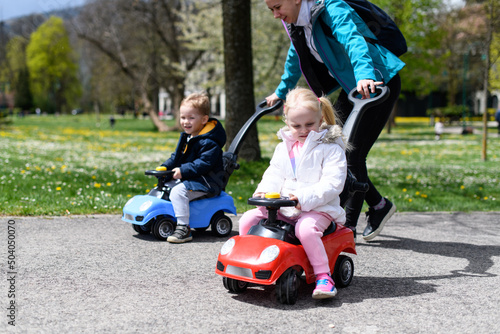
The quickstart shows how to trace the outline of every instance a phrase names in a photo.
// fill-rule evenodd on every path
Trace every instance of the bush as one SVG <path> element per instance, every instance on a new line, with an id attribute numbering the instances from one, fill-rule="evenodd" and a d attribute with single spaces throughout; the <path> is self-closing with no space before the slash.
<path id="1" fill-rule="evenodd" d="M 438 108 L 428 109 L 427 111 L 427 115 L 441 118 L 443 122 L 450 123 L 456 121 L 460 121 L 461 118 L 464 112 L 464 107 L 460 105 L 456 105 L 454 106 L 450 106 Z M 465 114 L 468 115 L 469 113 L 469 108 L 465 106 Z"/>

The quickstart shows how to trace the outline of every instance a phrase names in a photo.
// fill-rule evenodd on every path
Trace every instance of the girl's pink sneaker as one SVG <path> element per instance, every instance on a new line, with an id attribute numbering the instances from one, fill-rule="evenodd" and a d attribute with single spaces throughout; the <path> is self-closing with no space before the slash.
<path id="1" fill-rule="evenodd" d="M 326 274 L 319 274 L 316 278 L 316 287 L 313 292 L 312 297 L 314 299 L 320 299 L 331 298 L 335 296 L 336 296 L 337 292 L 334 282 L 330 275 Z"/>

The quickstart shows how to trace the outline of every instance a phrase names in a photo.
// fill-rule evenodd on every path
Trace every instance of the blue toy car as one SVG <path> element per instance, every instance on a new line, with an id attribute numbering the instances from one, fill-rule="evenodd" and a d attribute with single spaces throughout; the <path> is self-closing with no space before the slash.
<path id="1" fill-rule="evenodd" d="M 156 239 L 164 241 L 175 231 L 176 221 L 174 210 L 168 196 L 170 190 L 165 184 L 171 177 L 172 171 L 162 170 L 149 170 L 144 173 L 158 178 L 157 186 L 146 195 L 137 195 L 130 199 L 124 206 L 122 220 L 132 224 L 134 230 L 140 234 L 152 233 Z M 213 197 L 207 195 L 190 202 L 190 227 L 196 230 L 205 230 L 210 226 L 212 231 L 216 236 L 225 237 L 232 232 L 232 221 L 225 213 L 237 214 L 233 198 L 223 190 L 220 195 Z M 259 105 L 256 111 L 240 130 L 227 151 L 223 153 L 224 173 L 221 181 L 224 189 L 232 172 L 239 167 L 237 160 L 237 156 L 243 142 L 251 127 L 264 115 L 280 108 L 283 103 L 278 103 L 271 107 L 265 107 L 267 102 L 263 101 Z"/>

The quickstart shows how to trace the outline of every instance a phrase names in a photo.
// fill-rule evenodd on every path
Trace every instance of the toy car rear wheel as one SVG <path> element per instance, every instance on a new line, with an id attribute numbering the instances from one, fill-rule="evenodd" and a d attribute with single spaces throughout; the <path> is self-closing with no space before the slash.
<path id="1" fill-rule="evenodd" d="M 248 282 L 238 280 L 226 277 L 223 277 L 223 283 L 225 288 L 229 291 L 235 293 L 239 293 L 244 292 L 247 288 L 249 284 Z"/>
<path id="2" fill-rule="evenodd" d="M 276 294 L 278 302 L 283 304 L 287 304 L 292 305 L 296 303 L 298 296 L 298 291 L 300 283 L 299 274 L 294 268 L 290 268 L 284 272 L 276 282 Z"/>
<path id="3" fill-rule="evenodd" d="M 176 225 L 172 219 L 168 218 L 159 218 L 154 224 L 152 228 L 152 232 L 156 239 L 161 240 L 159 241 L 164 241 L 175 231 L 175 227 Z"/>
<path id="4" fill-rule="evenodd" d="M 337 259 L 334 269 L 333 278 L 336 286 L 341 288 L 346 287 L 351 283 L 353 277 L 354 271 L 354 265 L 352 259 L 349 257 L 344 255 L 340 255 Z"/>
<path id="5" fill-rule="evenodd" d="M 152 231 L 151 230 L 150 226 L 146 225 L 142 225 L 132 224 L 134 231 L 140 234 L 148 234 Z"/>
<path id="6" fill-rule="evenodd" d="M 225 237 L 229 235 L 231 233 L 232 229 L 232 222 L 230 218 L 225 215 L 222 211 L 219 211 L 212 217 L 210 225 L 211 225 L 211 229 L 214 234 L 219 237 Z"/>

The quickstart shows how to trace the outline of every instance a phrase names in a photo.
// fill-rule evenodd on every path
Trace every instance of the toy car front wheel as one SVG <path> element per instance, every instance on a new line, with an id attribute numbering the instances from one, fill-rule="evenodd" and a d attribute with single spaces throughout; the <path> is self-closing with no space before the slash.
<path id="1" fill-rule="evenodd" d="M 336 286 L 341 288 L 346 287 L 351 283 L 353 277 L 354 271 L 354 265 L 352 260 L 350 257 L 343 255 L 339 255 L 336 262 L 334 269 L 333 278 Z"/>
<path id="2" fill-rule="evenodd" d="M 140 234 L 149 234 L 151 230 L 149 226 L 147 225 L 142 225 L 132 224 L 134 231 Z"/>
<path id="3" fill-rule="evenodd" d="M 168 218 L 159 218 L 154 224 L 152 228 L 152 232 L 156 239 L 161 240 L 159 241 L 164 241 L 174 232 L 175 228 L 176 225 L 172 219 Z"/>
<path id="4" fill-rule="evenodd" d="M 245 291 L 247 288 L 249 283 L 247 282 L 242 281 L 226 277 L 223 277 L 223 283 L 225 288 L 229 291 L 235 293 L 239 293 Z"/>
<path id="5" fill-rule="evenodd" d="M 229 235 L 231 233 L 232 229 L 232 222 L 230 218 L 225 215 L 222 211 L 219 211 L 212 217 L 211 222 L 211 229 L 213 233 L 217 236 L 221 237 L 225 237 Z"/>
<path id="6" fill-rule="evenodd" d="M 276 294 L 278 302 L 283 304 L 287 304 L 292 305 L 296 303 L 298 296 L 298 291 L 300 283 L 299 278 L 299 274 L 294 268 L 290 268 L 284 272 L 276 282 Z"/>

